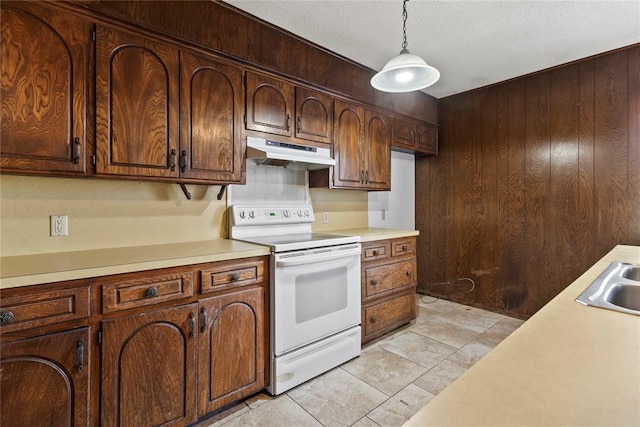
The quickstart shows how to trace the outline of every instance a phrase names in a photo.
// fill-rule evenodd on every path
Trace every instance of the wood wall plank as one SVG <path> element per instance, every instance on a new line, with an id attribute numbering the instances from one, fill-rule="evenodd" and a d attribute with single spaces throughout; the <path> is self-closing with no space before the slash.
<path id="1" fill-rule="evenodd" d="M 522 317 L 529 317 L 574 280 L 616 244 L 640 244 L 640 53 L 639 45 L 489 87 L 439 100 L 442 118 L 440 130 L 440 156 L 417 159 L 416 180 L 416 204 L 422 206 L 421 193 L 429 194 L 429 210 L 416 209 L 416 225 L 421 233 L 418 243 L 418 260 L 426 252 L 431 263 L 424 274 L 429 280 L 454 281 L 461 277 L 470 277 L 478 284 L 474 294 L 447 298 Z M 451 216 L 446 222 L 435 213 Z M 425 286 L 421 276 L 418 288 Z M 455 288 L 450 286 L 442 295 Z"/>

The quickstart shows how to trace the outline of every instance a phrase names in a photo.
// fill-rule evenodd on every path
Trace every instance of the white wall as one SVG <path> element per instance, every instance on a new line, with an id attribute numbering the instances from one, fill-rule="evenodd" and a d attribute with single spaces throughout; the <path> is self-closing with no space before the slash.
<path id="1" fill-rule="evenodd" d="M 368 193 L 368 223 L 370 227 L 394 228 L 411 230 L 415 229 L 415 155 L 392 151 L 391 164 L 391 191 L 380 192 L 374 191 Z"/>

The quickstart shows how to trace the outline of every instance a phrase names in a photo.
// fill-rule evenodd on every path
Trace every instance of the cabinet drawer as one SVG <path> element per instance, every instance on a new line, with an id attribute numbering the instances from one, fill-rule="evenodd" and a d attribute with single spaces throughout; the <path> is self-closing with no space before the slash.
<path id="1" fill-rule="evenodd" d="M 394 240 L 392 246 L 392 256 L 399 256 L 406 255 L 415 254 L 416 250 L 416 243 L 415 238 L 410 238 L 412 239 Z"/>
<path id="2" fill-rule="evenodd" d="M 194 272 L 188 271 L 189 272 L 172 273 L 140 278 L 123 280 L 102 285 L 102 295 L 103 313 L 108 313 L 121 310 L 145 306 L 167 301 L 176 300 L 193 295 Z"/>
<path id="3" fill-rule="evenodd" d="M 415 279 L 415 264 L 413 260 L 398 262 L 372 267 L 365 268 L 364 273 L 364 297 L 367 298 L 397 289 L 414 283 Z"/>
<path id="4" fill-rule="evenodd" d="M 362 322 L 364 326 L 364 331 L 363 335 L 367 336 L 389 327 L 394 327 L 411 320 L 413 316 L 414 294 L 410 293 L 370 306 L 366 306 L 362 309 L 364 310 Z"/>
<path id="5" fill-rule="evenodd" d="M 391 245 L 389 241 L 384 241 L 380 242 L 375 242 L 362 245 L 362 262 L 389 258 L 391 251 Z"/>
<path id="6" fill-rule="evenodd" d="M 264 264 L 262 260 L 242 263 L 235 262 L 231 263 L 224 263 L 215 266 L 210 269 L 201 270 L 201 293 L 207 293 L 222 290 L 234 287 L 262 283 L 264 274 Z"/>
<path id="7" fill-rule="evenodd" d="M 66 321 L 80 319 L 89 315 L 89 287 L 43 292 L 24 296 L 4 298 L 0 301 L 0 324 L 3 333 L 44 326 Z"/>

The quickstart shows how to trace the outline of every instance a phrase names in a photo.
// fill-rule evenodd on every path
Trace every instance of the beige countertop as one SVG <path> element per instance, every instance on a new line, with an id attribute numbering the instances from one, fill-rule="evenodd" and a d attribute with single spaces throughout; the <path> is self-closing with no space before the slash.
<path id="1" fill-rule="evenodd" d="M 95 277 L 163 268 L 266 255 L 270 253 L 267 247 L 232 240 L 218 239 L 214 240 L 132 247 L 99 249 L 95 250 L 4 257 L 0 258 L 0 289 Z M 376 228 L 358 228 L 326 231 L 329 233 L 355 235 L 361 236 L 362 241 L 369 241 L 418 235 L 417 231 L 411 231 Z"/>
<path id="2" fill-rule="evenodd" d="M 408 237 L 420 235 L 418 230 L 406 230 L 382 228 L 375 228 L 372 227 L 368 228 L 359 228 L 343 229 L 327 230 L 326 233 L 353 235 L 361 236 L 361 241 L 364 242 L 396 238 Z"/>
<path id="3" fill-rule="evenodd" d="M 640 426 L 640 316 L 591 307 L 575 302 L 575 298 L 613 261 L 640 263 L 640 247 L 628 246 L 617 246 L 500 344 L 423 408 L 406 423 L 404 427 L 448 426 Z"/>
<path id="4" fill-rule="evenodd" d="M 106 249 L 5 257 L 0 258 L 0 289 L 101 276 L 163 268 L 265 255 L 271 253 L 267 247 L 231 240 L 219 239 L 217 240 Z"/>

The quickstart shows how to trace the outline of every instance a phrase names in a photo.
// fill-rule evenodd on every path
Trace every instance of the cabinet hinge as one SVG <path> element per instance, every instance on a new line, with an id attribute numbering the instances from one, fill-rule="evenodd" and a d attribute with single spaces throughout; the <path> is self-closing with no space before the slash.
<path id="1" fill-rule="evenodd" d="M 91 157 L 92 161 L 92 164 L 95 165 L 96 165 L 97 159 L 96 160 L 96 156 L 94 153 Z"/>
<path id="2" fill-rule="evenodd" d="M 102 344 L 102 331 L 98 331 L 97 338 L 98 336 L 98 344 Z"/>
<path id="3" fill-rule="evenodd" d="M 247 118 L 245 113 L 243 116 L 243 117 L 245 128 L 247 124 Z"/>

